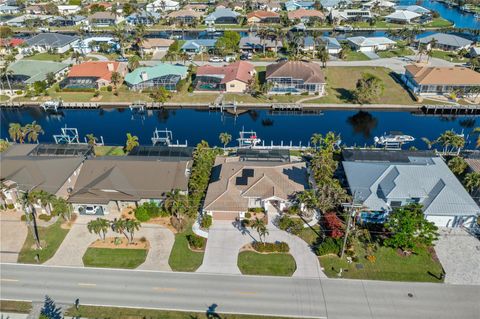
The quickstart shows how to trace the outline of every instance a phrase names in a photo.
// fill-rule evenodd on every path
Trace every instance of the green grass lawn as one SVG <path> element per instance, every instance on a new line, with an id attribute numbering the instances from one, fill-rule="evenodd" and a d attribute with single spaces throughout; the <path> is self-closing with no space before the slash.
<path id="1" fill-rule="evenodd" d="M 327 82 L 327 95 L 314 100 L 310 100 L 304 103 L 353 103 L 353 93 L 357 80 L 361 78 L 362 73 L 370 73 L 380 78 L 384 84 L 384 91 L 382 96 L 377 99 L 374 103 L 399 104 L 411 105 L 415 102 L 409 94 L 400 84 L 396 82 L 392 76 L 393 72 L 389 69 L 381 67 L 329 67 L 325 69 L 325 73 Z"/>
<path id="2" fill-rule="evenodd" d="M 453 23 L 441 17 L 437 18 L 435 18 L 430 22 L 423 25 L 425 27 L 433 27 L 438 28 L 449 27 L 453 25 Z"/>
<path id="3" fill-rule="evenodd" d="M 294 259 L 289 253 L 282 253 L 262 254 L 251 251 L 245 251 L 238 254 L 238 266 L 242 274 L 247 275 L 259 275 L 282 276 L 292 276 L 296 269 L 296 264 Z"/>
<path id="4" fill-rule="evenodd" d="M 9 96 L 5 95 L 0 95 L 0 102 L 7 101 L 10 99 Z"/>
<path id="5" fill-rule="evenodd" d="M 49 61 L 61 62 L 69 57 L 68 55 L 52 54 L 48 53 L 44 52 L 46 53 L 39 53 L 32 56 L 29 56 L 24 59 L 26 59 L 30 60 Z"/>
<path id="6" fill-rule="evenodd" d="M 344 61 L 364 61 L 369 60 L 371 59 L 364 54 L 364 53 L 356 51 L 349 51 L 346 55 Z"/>
<path id="7" fill-rule="evenodd" d="M 126 308 L 91 306 L 85 306 L 81 305 L 78 311 L 73 307 L 68 310 L 65 315 L 77 318 L 104 318 L 127 319 L 156 318 L 154 319 L 204 319 L 213 318 L 212 316 L 208 317 L 205 312 L 188 312 L 163 310 Z M 226 319 L 281 319 L 282 317 L 263 316 L 234 314 L 222 314 L 217 318 Z M 204 307 L 206 312 L 208 305 Z"/>
<path id="8" fill-rule="evenodd" d="M 459 63 L 468 61 L 466 60 L 468 59 L 460 59 L 458 55 L 456 53 L 452 52 L 445 51 L 441 50 L 432 50 L 432 57 L 441 59 L 449 61 Z M 422 59 L 426 59 L 425 55 Z"/>
<path id="9" fill-rule="evenodd" d="M 310 245 L 313 245 L 317 240 L 319 236 L 320 232 L 320 227 L 318 224 L 311 227 L 306 227 L 297 235 Z"/>
<path id="10" fill-rule="evenodd" d="M 121 156 L 126 155 L 124 151 L 122 146 L 96 146 L 94 147 L 95 155 L 98 156 Z"/>
<path id="11" fill-rule="evenodd" d="M 93 97 L 94 93 L 92 92 L 56 92 L 54 88 L 50 88 L 48 91 L 51 98 L 59 98 L 66 102 L 89 102 L 93 101 L 112 102 L 118 101 L 127 102 L 144 101 L 148 102 L 153 101 L 148 94 L 129 90 L 126 86 L 120 86 L 118 90 L 118 96 L 114 95 L 113 92 L 109 92 L 105 90 L 100 91 L 100 101 Z"/>
<path id="12" fill-rule="evenodd" d="M 60 217 L 59 220 L 50 226 L 48 227 L 38 227 L 39 236 L 42 246 L 42 250 L 37 250 L 35 244 L 34 237 L 29 228 L 28 234 L 24 244 L 19 254 L 18 261 L 20 263 L 36 263 L 35 259 L 35 255 L 38 254 L 39 255 L 40 263 L 44 263 L 53 256 L 63 241 L 69 230 L 61 228 L 62 220 Z"/>
<path id="13" fill-rule="evenodd" d="M 144 263 L 148 252 L 148 250 L 144 249 L 124 249 L 116 248 L 112 249 L 108 248 L 88 248 L 82 259 L 85 266 L 89 267 L 118 268 L 133 269 Z"/>
<path id="14" fill-rule="evenodd" d="M 195 252 L 190 250 L 187 239 L 187 235 L 193 234 L 191 229 L 191 225 L 188 225 L 185 232 L 175 234 L 175 240 L 169 259 L 169 264 L 173 271 L 177 271 L 194 272 L 199 268 L 203 261 L 204 252 Z"/>
<path id="15" fill-rule="evenodd" d="M 356 247 L 356 251 L 359 261 L 348 264 L 345 259 L 341 260 L 338 256 L 334 255 L 324 256 L 320 257 L 320 262 L 328 277 L 336 278 L 340 268 L 344 268 L 343 278 L 380 280 L 401 281 L 436 282 L 441 282 L 441 280 L 429 274 L 429 271 L 436 276 L 440 276 L 442 269 L 441 263 L 435 261 L 426 249 L 420 249 L 417 255 L 412 255 L 408 257 L 400 256 L 394 249 L 386 247 L 380 247 L 375 254 L 376 260 L 373 264 L 365 258 L 365 252 L 363 248 Z M 355 266 L 359 264 L 363 265 L 363 269 L 359 269 Z"/>
<path id="16" fill-rule="evenodd" d="M 406 47 L 400 47 L 402 48 L 397 48 L 390 50 L 384 51 L 380 51 L 376 54 L 382 58 L 388 58 L 401 56 L 405 56 L 414 55 L 414 53 L 410 48 Z"/>
<path id="17" fill-rule="evenodd" d="M 17 301 L 5 300 L 0 300 L 0 312 L 24 313 L 28 313 L 31 311 L 32 307 L 32 303 L 30 302 Z"/>

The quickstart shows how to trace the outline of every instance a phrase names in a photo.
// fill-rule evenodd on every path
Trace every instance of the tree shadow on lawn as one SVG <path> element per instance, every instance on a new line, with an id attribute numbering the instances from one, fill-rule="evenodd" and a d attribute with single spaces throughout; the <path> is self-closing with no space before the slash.
<path id="1" fill-rule="evenodd" d="M 354 103 L 355 101 L 354 90 L 351 90 L 343 88 L 331 88 L 336 92 L 335 96 L 336 95 L 338 99 L 346 103 Z"/>
<path id="2" fill-rule="evenodd" d="M 395 83 L 399 84 L 408 94 L 412 101 L 417 101 L 416 97 L 415 96 L 402 80 L 400 75 L 392 71 L 390 71 L 388 75 L 393 79 Z"/>

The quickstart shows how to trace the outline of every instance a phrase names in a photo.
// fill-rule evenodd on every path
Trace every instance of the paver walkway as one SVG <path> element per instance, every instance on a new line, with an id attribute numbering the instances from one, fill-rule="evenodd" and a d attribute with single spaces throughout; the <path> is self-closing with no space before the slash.
<path id="1" fill-rule="evenodd" d="M 50 265 L 73 266 L 84 267 L 82 258 L 90 244 L 94 241 L 98 239 L 97 235 L 89 233 L 86 224 L 94 217 L 88 216 L 79 216 L 54 256 L 44 264 Z M 159 225 L 147 224 L 142 224 L 141 229 L 134 234 L 136 238 L 144 236 L 150 243 L 151 247 L 144 263 L 138 267 L 138 269 L 151 270 L 162 270 L 167 271 L 172 269 L 168 264 L 168 260 L 174 241 L 174 236 L 171 231 Z M 118 234 L 109 231 L 106 236 L 118 236 Z"/>
<path id="2" fill-rule="evenodd" d="M 480 241 L 466 232 L 465 230 L 459 228 L 449 229 L 443 229 L 439 230 L 440 234 L 439 239 L 435 245 L 435 250 L 440 261 L 446 273 L 445 282 L 452 284 L 459 284 L 480 285 Z"/>
<path id="3" fill-rule="evenodd" d="M 18 259 L 19 254 L 27 236 L 28 230 L 26 223 L 20 220 L 22 213 L 14 211 L 2 211 L 0 214 L 0 262 L 5 263 L 16 263 Z"/>

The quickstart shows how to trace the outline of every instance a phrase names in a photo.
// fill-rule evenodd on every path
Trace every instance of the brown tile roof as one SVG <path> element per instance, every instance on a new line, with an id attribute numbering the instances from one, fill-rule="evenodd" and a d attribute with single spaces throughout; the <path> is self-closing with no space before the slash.
<path id="1" fill-rule="evenodd" d="M 304 190 L 308 185 L 306 166 L 304 162 L 294 163 L 272 162 L 249 162 L 234 160 L 231 158 L 217 157 L 212 174 L 214 177 L 208 188 L 205 200 L 204 209 L 214 211 L 244 211 L 248 209 L 248 197 L 264 198 L 277 197 L 284 200 L 288 200 L 288 197 L 296 192 Z M 242 177 L 244 169 L 252 169 L 254 174 L 246 179 L 245 185 L 237 183 L 237 178 Z"/>
<path id="2" fill-rule="evenodd" d="M 69 72 L 68 77 L 95 77 L 103 79 L 107 81 L 111 81 L 111 75 L 113 71 L 117 71 L 121 63 L 114 61 L 90 61 L 88 62 L 84 62 L 77 65 L 73 65 Z M 108 64 L 112 64 L 112 68 L 110 71 Z"/>
<path id="3" fill-rule="evenodd" d="M 188 161 L 161 161 L 155 158 L 150 158 L 129 156 L 120 158 L 116 157 L 105 157 L 87 160 L 84 163 L 74 187 L 73 193 L 69 199 L 70 202 L 75 203 L 105 204 L 112 200 L 131 201 L 137 201 L 141 199 L 159 199 L 163 197 L 165 193 L 174 189 L 187 190 L 188 180 L 185 172 L 191 163 Z"/>
<path id="4" fill-rule="evenodd" d="M 249 18 L 256 17 L 262 19 L 272 17 L 277 17 L 281 16 L 277 13 L 269 11 L 264 11 L 258 10 L 260 11 L 254 11 L 250 13 L 247 15 L 247 19 L 251 19 Z"/>
<path id="5" fill-rule="evenodd" d="M 325 16 L 321 11 L 315 10 L 298 9 L 298 10 L 288 12 L 288 18 L 292 20 L 295 19 L 301 19 L 307 17 L 318 17 L 324 20 Z"/>
<path id="6" fill-rule="evenodd" d="M 285 61 L 275 64 L 271 64 L 266 67 L 266 78 L 276 77 L 291 77 L 297 79 L 303 79 L 305 83 L 325 83 L 325 77 L 323 72 L 319 64 L 311 62 L 299 61 Z"/>
<path id="7" fill-rule="evenodd" d="M 428 67 L 414 64 L 405 66 L 407 71 L 411 74 L 416 82 L 421 85 L 480 85 L 480 73 L 474 71 L 468 68 L 462 67 Z"/>
<path id="8" fill-rule="evenodd" d="M 197 67 L 197 76 L 206 75 L 225 75 L 220 83 L 227 83 L 233 80 L 238 80 L 247 84 L 251 79 L 254 73 L 254 67 L 251 63 L 244 61 L 238 61 L 231 64 L 224 66 L 220 66 L 220 67 L 208 65 Z"/>
<path id="9" fill-rule="evenodd" d="M 204 10 L 208 8 L 208 5 L 204 4 L 189 4 L 185 6 L 184 9 L 189 10 L 189 9 L 194 10 Z"/>
<path id="10" fill-rule="evenodd" d="M 173 44 L 174 40 L 169 39 L 157 38 L 148 38 L 143 40 L 142 46 L 143 48 L 148 49 L 156 47 L 170 47 L 171 44 Z"/>
<path id="11" fill-rule="evenodd" d="M 480 172 L 480 159 L 468 158 L 465 159 L 465 160 L 470 167 L 474 172 Z"/>
<path id="12" fill-rule="evenodd" d="M 187 16 L 191 16 L 197 18 L 199 18 L 206 14 L 203 12 L 196 11 L 192 10 L 177 10 L 179 11 L 174 11 L 168 14 L 169 19 L 170 18 L 174 18 Z"/>
<path id="13" fill-rule="evenodd" d="M 88 19 L 89 21 L 97 19 L 109 19 L 116 20 L 116 16 L 114 13 L 106 11 L 99 11 L 101 12 L 97 12 L 89 16 Z"/>

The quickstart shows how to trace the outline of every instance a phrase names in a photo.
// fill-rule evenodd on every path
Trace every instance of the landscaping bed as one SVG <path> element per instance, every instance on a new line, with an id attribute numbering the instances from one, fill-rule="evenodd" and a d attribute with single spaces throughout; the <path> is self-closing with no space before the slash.
<path id="1" fill-rule="evenodd" d="M 150 242 L 143 237 L 139 239 L 134 239 L 133 243 L 128 243 L 128 240 L 126 238 L 118 237 L 107 237 L 104 241 L 99 239 L 92 243 L 89 247 L 94 248 L 104 248 L 127 249 L 144 249 L 148 250 L 150 247 Z"/>
<path id="2" fill-rule="evenodd" d="M 20 263 L 36 263 L 35 257 L 38 253 L 39 259 L 39 263 L 43 263 L 52 258 L 63 241 L 69 230 L 62 226 L 63 219 L 59 218 L 55 223 L 47 227 L 38 227 L 38 231 L 42 249 L 37 251 L 34 238 L 29 227 L 26 240 L 19 254 L 18 261 Z"/>
<path id="3" fill-rule="evenodd" d="M 243 275 L 259 275 L 282 276 L 292 276 L 296 269 L 296 264 L 294 258 L 288 253 L 274 253 L 264 254 L 253 251 L 241 251 L 238 256 L 238 261 L 237 265 Z"/>
<path id="4" fill-rule="evenodd" d="M 85 266 L 90 267 L 113 268 L 133 269 L 144 263 L 147 256 L 148 250 L 138 248 L 134 249 L 128 248 L 97 248 L 89 247 L 87 250 L 82 259 Z"/>

